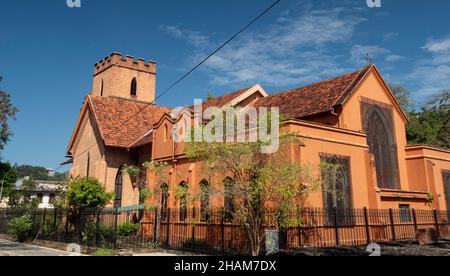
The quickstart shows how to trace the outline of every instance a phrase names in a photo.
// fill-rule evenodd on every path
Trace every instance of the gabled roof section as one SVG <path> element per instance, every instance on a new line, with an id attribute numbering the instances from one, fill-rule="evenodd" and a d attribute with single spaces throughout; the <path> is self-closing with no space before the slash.
<path id="1" fill-rule="evenodd" d="M 258 92 L 260 93 L 261 97 L 267 97 L 268 95 L 260 85 L 256 84 L 256 85 L 239 90 L 229 93 L 227 93 L 222 96 L 216 98 L 209 101 L 203 102 L 202 107 L 203 110 L 212 107 L 222 108 L 228 106 L 235 106 L 254 94 Z M 193 105 L 188 108 L 193 108 Z"/>
<path id="2" fill-rule="evenodd" d="M 309 85 L 282 92 L 259 100 L 255 103 L 255 107 L 280 107 L 280 114 L 284 114 L 296 119 L 323 113 L 333 111 L 338 101 L 345 95 L 350 93 L 349 91 L 353 89 L 355 84 L 367 71 L 369 67 L 367 66 L 363 68 L 363 69 L 334 78 Z"/>
<path id="3" fill-rule="evenodd" d="M 166 112 L 170 112 L 171 108 L 153 105 L 143 102 L 115 97 L 103 97 L 90 95 L 86 99 L 80 116 L 69 146 L 70 151 L 79 130 L 80 124 L 88 109 L 92 111 L 105 146 L 124 148 L 128 149 L 147 141 L 145 139 L 153 128 L 153 126 Z"/>
<path id="4" fill-rule="evenodd" d="M 343 106 L 350 98 L 370 72 L 373 72 L 384 88 L 388 95 L 391 99 L 395 108 L 399 111 L 405 121 L 407 122 L 409 121 L 407 113 L 403 109 L 394 94 L 392 90 L 380 73 L 378 69 L 374 64 L 371 64 L 366 67 L 367 68 L 352 84 L 349 88 L 336 103 L 335 106 L 339 105 Z"/>
<path id="5" fill-rule="evenodd" d="M 368 74 L 369 72 L 374 71 L 393 101 L 394 105 L 400 112 L 406 121 L 408 120 L 407 115 L 401 107 L 391 90 L 382 77 L 375 65 L 370 64 L 357 71 L 345 74 L 341 76 L 279 93 L 259 100 L 255 103 L 254 107 L 279 107 L 281 114 L 287 115 L 294 119 L 299 119 L 311 116 L 334 111 L 338 106 L 343 106 L 354 93 Z"/>
<path id="6" fill-rule="evenodd" d="M 148 132 L 153 129 L 153 124 L 159 120 L 164 113 L 170 112 L 171 108 L 153 105 L 147 103 L 120 98 L 111 97 L 89 96 L 99 129 L 106 146 L 125 148 L 129 147 Z"/>

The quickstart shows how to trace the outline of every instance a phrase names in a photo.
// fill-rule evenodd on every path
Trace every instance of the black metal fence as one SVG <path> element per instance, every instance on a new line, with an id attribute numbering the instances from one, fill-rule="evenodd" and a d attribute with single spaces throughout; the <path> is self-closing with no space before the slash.
<path id="1" fill-rule="evenodd" d="M 60 209 L 37 209 L 29 212 L 6 209 L 0 209 L 0 233 L 7 233 L 9 222 L 15 218 L 28 214 L 33 219 L 33 230 L 30 238 L 80 244 L 95 247 L 122 248 L 146 248 L 157 247 L 203 253 L 227 255 L 250 253 L 248 238 L 243 228 L 237 223 L 229 222 L 224 210 L 211 210 L 206 214 L 200 214 L 199 209 L 165 210 L 145 210 L 141 209 L 122 212 L 115 210 L 84 210 L 80 212 Z M 380 243 L 414 239 L 418 228 L 435 228 L 440 238 L 448 238 L 450 234 L 450 212 L 431 210 L 411 210 L 407 209 L 397 210 L 384 210 L 356 209 L 341 211 L 310 208 L 302 208 L 288 216 L 296 225 L 280 232 L 281 247 L 290 250 L 307 247 L 360 246 L 375 242 Z M 262 213 L 263 223 L 261 230 L 277 228 L 278 224 L 273 210 L 266 210 Z"/>

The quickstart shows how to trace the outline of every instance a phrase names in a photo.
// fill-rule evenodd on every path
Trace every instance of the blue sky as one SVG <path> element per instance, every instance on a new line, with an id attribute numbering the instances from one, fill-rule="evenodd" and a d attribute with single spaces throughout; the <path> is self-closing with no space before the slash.
<path id="1" fill-rule="evenodd" d="M 115 51 L 158 61 L 157 93 L 162 91 L 181 75 L 269 5 L 271 0 L 188 0 L 141 1 L 99 0 L 82 0 L 82 8 L 69 10 L 65 0 L 0 0 L 0 73 L 4 78 L 0 88 L 10 93 L 14 104 L 20 108 L 17 120 L 11 122 L 14 137 L 1 154 L 2 159 L 13 163 L 38 165 L 55 168 L 64 159 L 66 148 L 84 98 L 91 88 L 94 63 Z M 192 98 L 204 98 L 210 91 L 216 95 L 258 83 L 271 93 L 306 84 L 358 69 L 365 64 L 364 55 L 368 52 L 389 83 L 403 85 L 410 90 L 417 104 L 422 103 L 441 90 L 450 88 L 450 1 L 382 0 L 382 8 L 369 9 L 365 0 L 331 1 L 283 0 L 279 5 L 195 73 L 165 96 L 157 104 L 169 106 L 192 104 Z"/>

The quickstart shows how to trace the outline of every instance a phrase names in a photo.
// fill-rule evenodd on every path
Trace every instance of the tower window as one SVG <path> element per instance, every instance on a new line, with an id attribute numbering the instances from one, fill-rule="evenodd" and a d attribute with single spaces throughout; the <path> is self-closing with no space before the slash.
<path id="1" fill-rule="evenodd" d="M 131 83 L 131 88 L 130 95 L 132 96 L 136 96 L 137 94 L 137 82 L 136 78 L 133 78 L 132 82 Z"/>
<path id="2" fill-rule="evenodd" d="M 102 79 L 101 86 L 100 96 L 103 96 L 104 88 L 104 82 Z"/>

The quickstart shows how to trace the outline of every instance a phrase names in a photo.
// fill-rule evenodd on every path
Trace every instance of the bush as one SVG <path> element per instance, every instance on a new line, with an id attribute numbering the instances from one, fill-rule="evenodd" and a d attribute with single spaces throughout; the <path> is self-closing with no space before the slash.
<path id="1" fill-rule="evenodd" d="M 8 232 L 9 234 L 14 236 L 18 240 L 16 241 L 22 242 L 26 240 L 31 234 L 33 227 L 33 221 L 30 215 L 24 215 L 24 216 L 13 219 L 8 225 Z"/>
<path id="2" fill-rule="evenodd" d="M 86 208 L 91 208 L 104 207 L 112 200 L 114 196 L 112 193 L 108 193 L 100 182 L 93 178 L 83 178 L 74 180 L 69 184 L 69 188 L 67 191 L 67 201 L 69 206 L 77 209 Z"/>
<path id="3" fill-rule="evenodd" d="M 197 239 L 193 240 L 192 238 L 188 238 L 183 244 L 183 248 L 192 248 L 193 242 L 196 249 L 210 249 L 211 247 L 205 239 Z"/>
<path id="4" fill-rule="evenodd" d="M 96 229 L 97 231 L 96 223 L 92 221 L 87 223 L 82 231 L 82 244 L 87 245 L 92 245 L 96 240 L 97 238 L 97 245 L 104 246 L 111 246 L 114 240 L 115 233 L 113 228 L 108 227 L 102 224 L 99 225 L 98 237 L 96 237 L 97 234 Z"/>
<path id="5" fill-rule="evenodd" d="M 139 224 L 125 223 L 120 225 L 117 228 L 117 232 L 118 236 L 125 237 L 129 237 L 135 235 L 138 231 L 140 227 L 140 225 Z"/>

